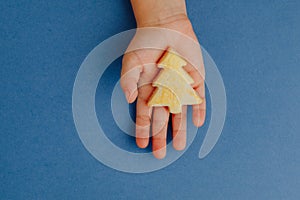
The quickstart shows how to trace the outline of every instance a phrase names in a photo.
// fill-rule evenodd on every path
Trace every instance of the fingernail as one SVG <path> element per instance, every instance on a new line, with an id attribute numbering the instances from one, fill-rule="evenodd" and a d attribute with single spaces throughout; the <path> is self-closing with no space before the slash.
<path id="1" fill-rule="evenodd" d="M 162 159 L 165 158 L 166 154 L 166 149 L 164 148 L 160 149 L 159 149 L 155 151 L 153 151 L 154 156 L 158 159 Z"/>
<path id="2" fill-rule="evenodd" d="M 147 138 L 137 138 L 136 141 L 137 145 L 139 148 L 143 148 L 143 149 L 147 147 L 149 142 L 149 139 Z"/>
<path id="3" fill-rule="evenodd" d="M 180 151 L 184 150 L 186 146 L 186 138 L 184 137 L 180 138 L 178 138 L 174 139 L 173 137 L 173 146 L 175 150 Z"/>
<path id="4" fill-rule="evenodd" d="M 129 101 L 130 99 L 130 92 L 129 91 L 125 91 L 125 96 L 127 100 L 127 102 L 131 102 Z"/>

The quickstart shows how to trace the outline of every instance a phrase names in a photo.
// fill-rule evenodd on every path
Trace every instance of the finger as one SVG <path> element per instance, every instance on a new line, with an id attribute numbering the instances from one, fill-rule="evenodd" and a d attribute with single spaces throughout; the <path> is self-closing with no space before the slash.
<path id="1" fill-rule="evenodd" d="M 172 139 L 174 149 L 178 150 L 182 150 L 185 148 L 186 144 L 186 130 L 187 126 L 186 122 L 187 106 L 183 106 L 182 109 L 182 113 L 172 115 L 172 125 L 173 131 L 172 129 L 173 137 L 173 141 Z"/>
<path id="2" fill-rule="evenodd" d="M 122 67 L 121 78 L 120 83 L 127 100 L 130 103 L 134 102 L 138 95 L 137 84 L 139 80 L 141 71 L 142 71 L 142 64 L 139 59 L 136 53 L 135 52 L 131 52 L 124 55 L 122 63 Z"/>
<path id="3" fill-rule="evenodd" d="M 154 107 L 153 111 L 152 130 L 152 147 L 154 156 L 159 159 L 163 159 L 165 157 L 166 153 L 166 142 L 168 123 L 169 115 L 169 111 L 164 107 Z"/>
<path id="4" fill-rule="evenodd" d="M 203 125 L 205 120 L 206 113 L 206 109 L 205 90 L 205 84 L 204 80 L 205 76 L 204 67 L 201 63 L 199 68 L 195 67 L 190 64 L 186 64 L 188 65 L 185 67 L 186 70 L 193 79 L 194 81 L 195 82 L 191 85 L 200 97 L 203 100 L 201 104 L 197 104 L 192 106 L 193 108 L 193 122 L 196 127 L 199 127 Z"/>
<path id="5" fill-rule="evenodd" d="M 145 148 L 148 146 L 149 140 L 150 128 L 150 124 L 152 112 L 152 108 L 147 106 L 147 101 L 149 94 L 151 94 L 153 89 L 151 85 L 146 85 L 139 88 L 139 95 L 137 100 L 136 113 L 136 141 L 137 145 L 141 148 Z"/>
<path id="6" fill-rule="evenodd" d="M 203 81 L 195 90 L 199 95 L 202 98 L 203 102 L 201 104 L 193 105 L 193 122 L 195 126 L 199 127 L 203 125 L 205 120 L 206 112 L 206 107 L 205 90 L 205 85 Z"/>
<path id="7" fill-rule="evenodd" d="M 205 74 L 203 65 L 199 66 L 201 67 L 196 67 L 192 66 L 189 62 L 184 68 L 194 81 L 192 85 L 192 86 L 194 89 L 198 87 L 198 86 L 204 82 L 205 78 Z"/>

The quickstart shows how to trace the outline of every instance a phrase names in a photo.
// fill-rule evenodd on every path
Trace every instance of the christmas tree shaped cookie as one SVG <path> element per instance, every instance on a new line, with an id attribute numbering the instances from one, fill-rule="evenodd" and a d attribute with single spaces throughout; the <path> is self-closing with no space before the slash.
<path id="1" fill-rule="evenodd" d="M 192 78 L 189 75 L 183 68 L 187 63 L 184 59 L 179 56 L 172 50 L 168 48 L 168 50 L 159 61 L 158 66 L 160 68 L 162 68 L 160 72 L 154 81 L 152 85 L 156 88 L 148 103 L 148 106 L 168 106 L 170 113 L 181 113 L 182 109 L 182 105 L 189 105 L 198 104 L 202 103 L 202 100 L 190 85 L 194 82 Z"/>

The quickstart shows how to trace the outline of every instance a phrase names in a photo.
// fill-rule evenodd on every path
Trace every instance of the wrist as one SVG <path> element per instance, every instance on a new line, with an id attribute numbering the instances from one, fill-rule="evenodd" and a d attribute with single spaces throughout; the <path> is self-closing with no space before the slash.
<path id="1" fill-rule="evenodd" d="M 131 0 L 131 2 L 138 27 L 142 27 L 159 26 L 161 25 L 170 23 L 174 21 L 180 20 L 184 20 L 188 19 L 187 15 L 186 10 L 185 0 Z"/>

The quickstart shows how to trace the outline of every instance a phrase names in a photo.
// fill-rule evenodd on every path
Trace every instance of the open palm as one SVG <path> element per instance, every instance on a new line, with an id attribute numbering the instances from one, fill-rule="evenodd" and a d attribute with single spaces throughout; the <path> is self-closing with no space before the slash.
<path id="1" fill-rule="evenodd" d="M 195 35 L 191 24 L 188 18 L 182 18 L 177 20 L 143 29 L 138 29 L 127 50 L 123 58 L 123 63 L 121 75 L 121 86 L 129 103 L 134 102 L 137 98 L 136 115 L 136 143 L 141 148 L 147 147 L 149 143 L 150 133 L 150 126 L 151 128 L 153 153 L 156 158 L 161 159 L 165 157 L 166 153 L 166 142 L 168 122 L 170 113 L 167 107 L 149 107 L 147 103 L 155 88 L 151 84 L 158 73 L 159 69 L 156 64 L 166 49 L 170 47 L 180 54 L 184 58 L 189 62 L 184 68 L 194 80 L 192 86 L 194 89 L 204 101 L 198 105 L 193 105 L 193 123 L 198 127 L 204 123 L 206 106 L 205 101 L 204 68 L 200 45 Z M 182 113 L 172 115 L 172 123 L 173 147 L 177 150 L 183 150 L 186 145 L 186 119 L 187 107 L 183 105 Z"/>

